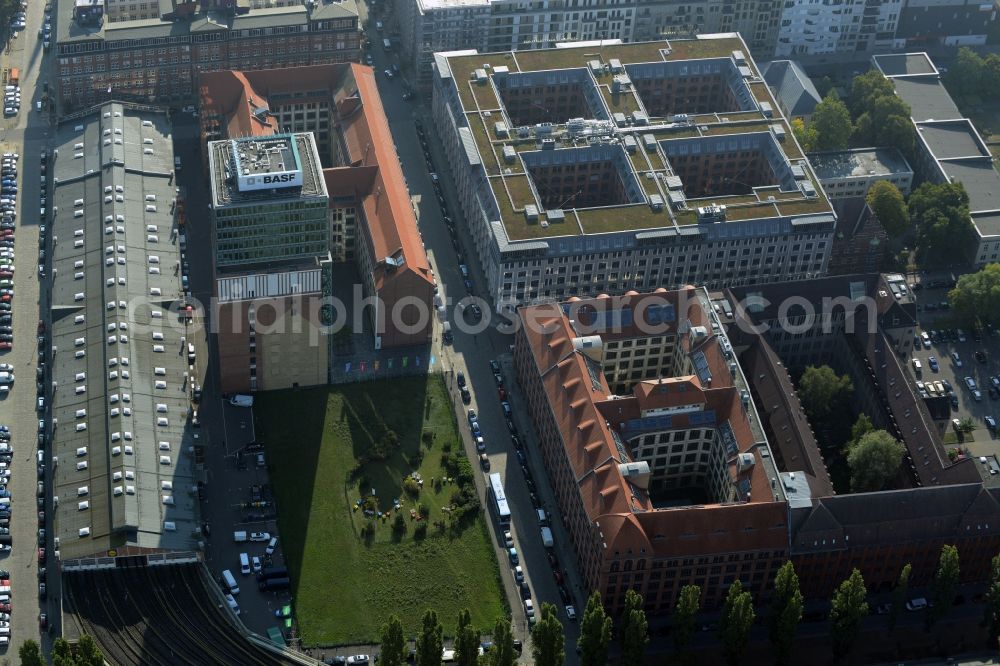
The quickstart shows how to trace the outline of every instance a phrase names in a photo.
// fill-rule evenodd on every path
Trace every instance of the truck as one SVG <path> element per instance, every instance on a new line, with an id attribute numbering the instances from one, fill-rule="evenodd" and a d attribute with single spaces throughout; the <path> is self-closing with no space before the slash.
<path id="1" fill-rule="evenodd" d="M 258 582 L 258 586 L 261 591 L 272 591 L 288 589 L 290 586 L 290 579 L 287 577 L 279 577 L 275 578 L 269 578 Z"/>
<path id="2" fill-rule="evenodd" d="M 550 549 L 554 547 L 554 542 L 552 532 L 550 527 L 544 526 L 540 528 L 543 544 L 546 549 Z"/>
<path id="3" fill-rule="evenodd" d="M 245 407 L 249 408 L 253 406 L 253 395 L 236 394 L 231 397 L 229 401 L 231 405 L 239 407 Z"/>
<path id="4" fill-rule="evenodd" d="M 10 71 L 8 81 L 8 85 L 12 85 L 19 86 L 19 68 L 12 68 Z"/>

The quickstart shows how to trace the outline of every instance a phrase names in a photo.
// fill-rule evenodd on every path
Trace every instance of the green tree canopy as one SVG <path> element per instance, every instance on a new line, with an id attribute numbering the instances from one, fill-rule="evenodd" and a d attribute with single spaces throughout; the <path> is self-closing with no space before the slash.
<path id="1" fill-rule="evenodd" d="M 866 599 L 867 591 L 863 578 L 859 570 L 855 568 L 847 579 L 840 584 L 834 594 L 830 616 L 831 626 L 831 636 L 834 658 L 839 659 L 848 655 L 853 648 L 857 637 L 862 619 L 868 615 L 869 609 Z"/>
<path id="2" fill-rule="evenodd" d="M 787 561 L 779 570 L 775 578 L 774 593 L 769 616 L 769 636 L 774 652 L 775 662 L 780 665 L 788 663 L 795 634 L 803 613 L 803 597 L 800 591 L 798 578 L 791 561 Z"/>
<path id="3" fill-rule="evenodd" d="M 487 660 L 488 666 L 515 666 L 517 659 L 517 655 L 509 621 L 504 617 L 499 617 L 495 623 L 492 635 L 493 646 L 487 656 Z"/>
<path id="4" fill-rule="evenodd" d="M 796 118 L 792 120 L 791 126 L 794 136 L 798 141 L 803 151 L 808 152 L 815 151 L 818 140 L 818 135 L 817 131 L 813 125 L 807 127 L 801 118 Z"/>
<path id="5" fill-rule="evenodd" d="M 799 380 L 798 393 L 803 406 L 810 419 L 823 420 L 833 415 L 840 419 L 843 410 L 849 402 L 854 389 L 853 384 L 847 375 L 838 376 L 829 365 L 821 366 L 808 366 Z"/>
<path id="6" fill-rule="evenodd" d="M 853 129 L 850 113 L 847 108 L 834 92 L 830 92 L 816 107 L 812 115 L 810 126 L 815 132 L 816 138 L 813 150 L 838 150 L 847 148 Z"/>
<path id="7" fill-rule="evenodd" d="M 949 89 L 952 94 L 962 96 L 967 95 L 980 94 L 984 92 L 984 86 L 987 69 L 985 60 L 969 48 L 963 47 L 959 51 L 951 66 L 948 74 L 944 77 Z"/>
<path id="8" fill-rule="evenodd" d="M 580 656 L 580 663 L 584 666 L 605 666 L 607 662 L 609 645 L 612 631 L 612 620 L 606 613 L 599 592 L 594 591 L 588 601 L 581 623 L 580 636 L 577 643 Z"/>
<path id="9" fill-rule="evenodd" d="M 867 433 L 850 446 L 847 456 L 848 465 L 851 471 L 851 488 L 857 492 L 881 490 L 897 473 L 906 448 L 885 430 L 875 430 Z"/>
<path id="10" fill-rule="evenodd" d="M 565 642 L 563 626 L 557 616 L 555 606 L 548 603 L 542 603 L 540 611 L 540 619 L 532 630 L 532 650 L 536 666 L 562 666 L 565 658 Z"/>
<path id="11" fill-rule="evenodd" d="M 387 623 L 382 626 L 381 633 L 380 662 L 383 666 L 401 666 L 405 661 L 405 639 L 401 622 L 397 616 L 392 615 Z"/>
<path id="12" fill-rule="evenodd" d="M 750 593 L 744 590 L 741 582 L 737 579 L 729 588 L 722 610 L 719 621 L 719 635 L 727 661 L 731 666 L 735 666 L 739 663 L 748 643 L 750 631 L 755 620 L 755 614 Z"/>
<path id="13" fill-rule="evenodd" d="M 895 238 L 904 233 L 909 227 L 909 212 L 904 197 L 896 185 L 888 181 L 880 180 L 871 186 L 866 196 L 866 202 L 873 212 L 889 236 Z"/>
<path id="14" fill-rule="evenodd" d="M 75 666 L 75 661 L 70 644 L 65 638 L 59 637 L 53 642 L 52 655 L 52 660 L 53 666 Z"/>
<path id="15" fill-rule="evenodd" d="M 851 427 L 851 434 L 850 443 L 856 443 L 866 434 L 874 430 L 874 426 L 870 418 L 864 413 L 860 413 L 854 425 Z"/>
<path id="16" fill-rule="evenodd" d="M 619 621 L 619 632 L 623 663 L 642 663 L 643 657 L 648 639 L 648 623 L 643 607 L 644 603 L 641 594 L 631 589 L 626 592 L 624 608 Z"/>
<path id="17" fill-rule="evenodd" d="M 91 635 L 85 633 L 81 635 L 77 643 L 76 655 L 75 662 L 77 666 L 104 666 L 104 657 L 102 653 Z"/>
<path id="18" fill-rule="evenodd" d="M 952 608 L 956 594 L 956 587 L 960 578 L 960 567 L 959 554 L 955 546 L 946 544 L 942 548 L 939 560 L 939 565 L 932 583 L 931 596 L 933 604 L 927 614 L 928 622 L 932 624 L 946 616 Z"/>
<path id="19" fill-rule="evenodd" d="M 454 645 L 456 653 L 456 663 L 460 666 L 476 666 L 478 662 L 478 652 L 480 644 L 480 638 L 478 630 L 472 626 L 471 615 L 469 609 L 463 609 L 459 614 L 455 640 Z"/>
<path id="20" fill-rule="evenodd" d="M 977 272 L 963 275 L 959 278 L 956 287 L 949 292 L 948 298 L 956 314 L 967 321 L 988 323 L 993 325 L 1000 324 L 1000 264 L 992 263 L 985 266 Z"/>
<path id="21" fill-rule="evenodd" d="M 690 644 L 695 632 L 697 615 L 700 609 L 700 602 L 701 588 L 696 585 L 686 585 L 681 589 L 673 619 L 672 635 L 675 647 L 678 653 L 683 653 Z"/>
<path id="22" fill-rule="evenodd" d="M 908 599 L 909 589 L 909 579 L 912 568 L 911 564 L 907 563 L 902 569 L 895 587 L 892 594 L 892 599 L 888 621 L 889 632 L 892 633 L 895 627 L 896 623 L 906 604 Z"/>
<path id="23" fill-rule="evenodd" d="M 935 184 L 926 181 L 912 192 L 908 201 L 911 220 L 916 227 L 918 259 L 926 265 L 941 265 L 965 261 L 969 258 L 975 236 L 975 229 L 969 214 L 969 199 L 961 183 L 949 183 Z"/>
<path id="24" fill-rule="evenodd" d="M 880 97 L 894 95 L 894 89 L 890 81 L 884 77 L 879 70 L 873 68 L 853 78 L 851 87 L 849 101 L 849 106 L 853 116 L 857 118 L 870 108 L 875 98 Z"/>
<path id="25" fill-rule="evenodd" d="M 416 641 L 416 666 L 440 666 L 443 650 L 443 630 L 434 610 L 428 609 L 425 613 L 422 620 L 422 630 Z"/>
<path id="26" fill-rule="evenodd" d="M 21 666 L 45 666 L 45 661 L 42 656 L 39 644 L 34 640 L 29 638 L 24 641 L 19 649 L 18 653 Z"/>

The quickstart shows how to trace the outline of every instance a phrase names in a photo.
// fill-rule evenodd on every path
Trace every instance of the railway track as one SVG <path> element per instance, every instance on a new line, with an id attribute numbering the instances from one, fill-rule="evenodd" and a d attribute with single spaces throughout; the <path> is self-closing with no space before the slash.
<path id="1" fill-rule="evenodd" d="M 227 611 L 214 604 L 215 596 L 208 591 L 195 565 L 179 565 L 124 568 L 92 572 L 74 572 L 65 575 L 66 593 L 78 627 L 93 636 L 110 663 L 126 666 L 201 666 L 205 664 L 243 666 L 270 666 L 293 663 L 248 642 L 226 616 Z"/>

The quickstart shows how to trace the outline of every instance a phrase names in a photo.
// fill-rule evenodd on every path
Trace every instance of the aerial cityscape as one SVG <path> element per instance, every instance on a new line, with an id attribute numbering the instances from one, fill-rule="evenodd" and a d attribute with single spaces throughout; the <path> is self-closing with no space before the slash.
<path id="1" fill-rule="evenodd" d="M 996 663 L 1000 636 L 1000 5 L 964 0 L 586 0 L 1 0 L 3 113 L 0 138 L 0 661 L 25 665 L 635 666 L 673 664 Z"/>

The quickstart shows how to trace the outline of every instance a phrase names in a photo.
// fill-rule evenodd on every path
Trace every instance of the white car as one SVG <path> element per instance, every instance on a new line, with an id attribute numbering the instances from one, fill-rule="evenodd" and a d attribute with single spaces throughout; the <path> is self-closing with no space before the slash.
<path id="1" fill-rule="evenodd" d="M 260 557 L 256 556 L 253 556 L 251 562 L 252 572 L 257 573 L 262 570 L 262 565 Z"/>
<path id="2" fill-rule="evenodd" d="M 268 545 L 265 550 L 266 555 L 273 555 L 277 545 L 278 540 L 277 537 L 272 537 Z"/>
<path id="3" fill-rule="evenodd" d="M 364 654 L 359 654 L 357 655 L 353 655 L 348 657 L 346 661 L 347 664 L 361 666 L 366 665 L 370 663 L 370 659 L 368 655 Z"/>
<path id="4" fill-rule="evenodd" d="M 576 621 L 576 613 L 574 605 L 566 605 L 565 608 L 566 614 L 568 619 L 572 621 Z"/>
<path id="5" fill-rule="evenodd" d="M 249 536 L 249 540 L 253 542 L 267 542 L 271 540 L 271 535 L 267 532 L 251 532 Z"/>

